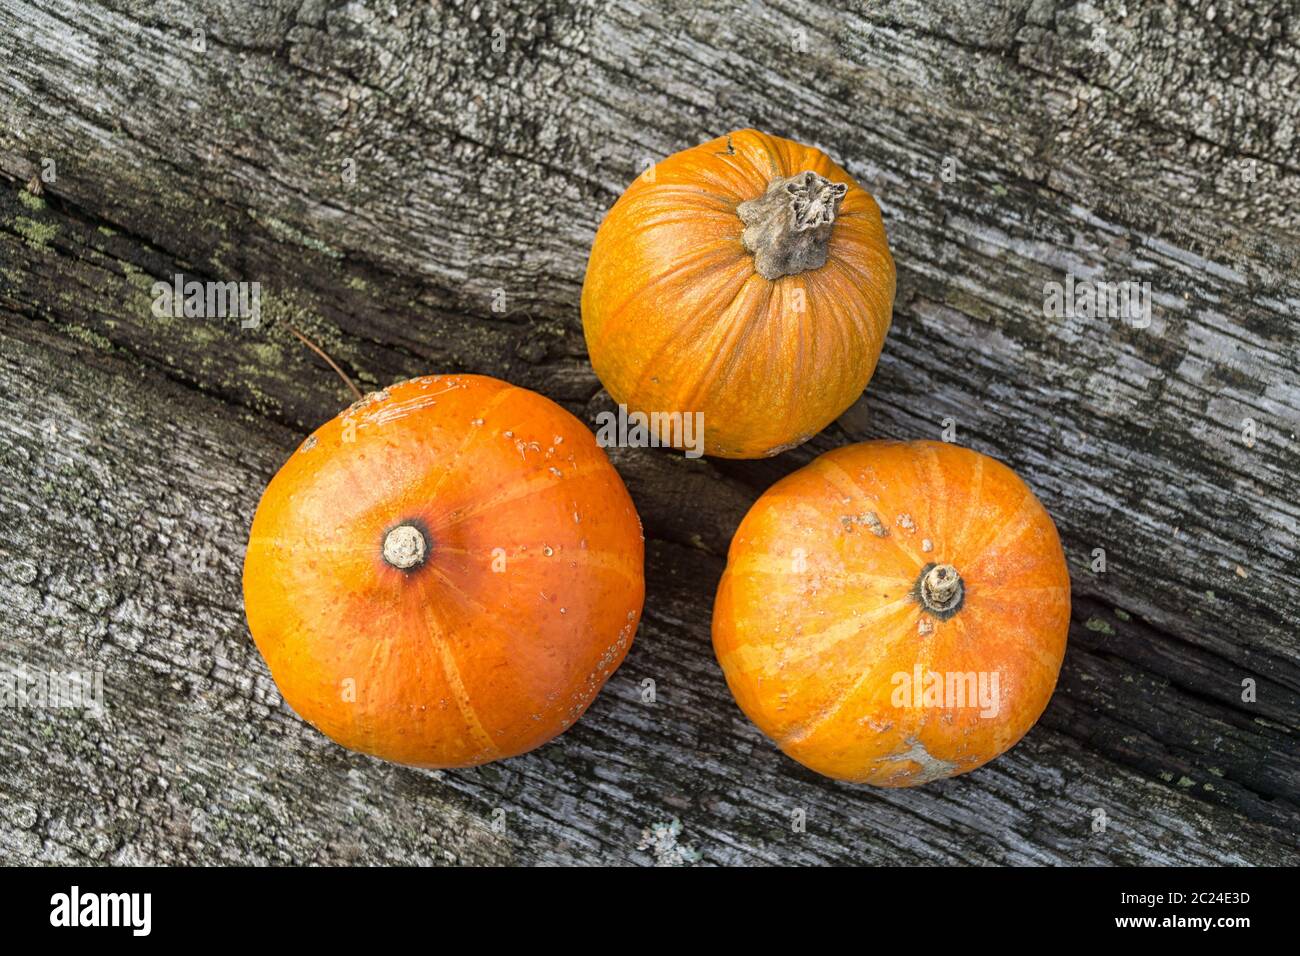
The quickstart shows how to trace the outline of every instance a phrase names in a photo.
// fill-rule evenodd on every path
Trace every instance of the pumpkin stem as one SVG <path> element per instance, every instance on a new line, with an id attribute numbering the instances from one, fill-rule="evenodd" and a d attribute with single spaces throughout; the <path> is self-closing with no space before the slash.
<path id="1" fill-rule="evenodd" d="M 770 280 L 821 267 L 827 259 L 827 247 L 837 213 L 848 188 L 845 183 L 835 183 L 809 170 L 790 177 L 778 177 L 772 180 L 763 196 L 739 204 L 736 212 L 745 225 L 741 244 L 754 258 L 755 270 L 764 278 Z"/>
<path id="2" fill-rule="evenodd" d="M 390 565 L 400 570 L 408 570 L 423 563 L 427 548 L 427 543 L 424 533 L 412 524 L 404 524 L 393 528 L 385 536 L 382 553 L 385 561 Z"/>
<path id="3" fill-rule="evenodd" d="M 948 564 L 939 565 L 931 563 L 922 569 L 913 592 L 926 611 L 940 620 L 948 620 L 960 610 L 964 599 L 964 586 L 960 576 L 954 567 Z"/>

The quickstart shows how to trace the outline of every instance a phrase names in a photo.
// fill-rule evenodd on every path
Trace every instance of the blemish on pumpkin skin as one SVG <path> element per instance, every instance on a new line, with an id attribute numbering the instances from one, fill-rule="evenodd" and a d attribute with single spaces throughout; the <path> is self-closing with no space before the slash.
<path id="1" fill-rule="evenodd" d="M 841 522 L 847 532 L 851 533 L 856 525 L 866 526 L 873 535 L 880 537 L 886 537 L 890 534 L 874 511 L 860 514 L 841 516 Z"/>
<path id="2" fill-rule="evenodd" d="M 352 404 L 348 409 L 349 413 L 355 413 L 379 402 L 386 401 L 389 397 L 389 393 L 385 390 L 380 390 L 367 394 Z"/>
<path id="3" fill-rule="evenodd" d="M 762 453 L 760 457 L 765 458 L 774 457 L 787 451 L 795 448 L 801 445 L 810 439 L 813 435 L 805 435 L 797 438 L 792 441 L 778 445 Z"/>
<path id="4" fill-rule="evenodd" d="M 919 773 L 900 771 L 890 776 L 890 780 L 909 780 L 917 784 L 927 783 L 955 775 L 960 771 L 960 764 L 933 757 L 924 745 L 915 736 L 904 740 L 904 746 L 911 748 L 900 754 L 883 758 L 886 763 L 909 761 L 918 765 L 921 769 Z"/>

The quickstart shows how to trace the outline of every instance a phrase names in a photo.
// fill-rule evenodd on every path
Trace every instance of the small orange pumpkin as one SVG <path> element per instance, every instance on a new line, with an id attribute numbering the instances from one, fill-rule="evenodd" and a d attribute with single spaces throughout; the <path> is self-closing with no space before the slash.
<path id="1" fill-rule="evenodd" d="M 530 751 L 561 732 L 579 718 L 626 654 L 635 633 L 644 597 L 643 542 L 638 516 L 622 481 L 586 427 L 561 407 L 537 394 L 479 375 L 416 378 L 367 397 L 313 433 L 270 481 L 253 520 L 243 579 L 248 626 L 286 702 L 309 723 L 348 748 L 406 764 L 437 768 L 469 766 Z"/>
<path id="2" fill-rule="evenodd" d="M 1064 653 L 1070 613 L 1069 575 L 1055 525 L 1033 494 L 1009 468 L 979 453 L 940 442 L 880 442 L 858 444 L 831 451 L 774 485 L 752 506 L 733 539 L 712 617 L 715 650 L 738 705 L 786 754 L 819 773 L 839 779 L 891 787 L 911 786 L 973 770 L 1013 746 L 1038 719 L 1052 694 Z"/>
<path id="3" fill-rule="evenodd" d="M 582 315 L 589 355 L 597 375 L 615 401 L 639 413 L 703 413 L 704 452 L 725 458 L 767 457 L 806 441 L 840 415 L 862 392 L 874 372 L 891 319 L 896 277 L 878 205 L 845 171 L 817 149 L 748 128 L 668 157 L 637 179 L 609 210 L 595 237 L 582 294 Z"/>

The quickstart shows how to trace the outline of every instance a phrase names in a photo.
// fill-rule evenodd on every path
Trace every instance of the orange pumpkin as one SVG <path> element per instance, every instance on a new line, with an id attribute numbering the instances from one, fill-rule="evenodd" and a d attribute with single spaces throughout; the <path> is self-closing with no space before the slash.
<path id="1" fill-rule="evenodd" d="M 822 775 L 892 788 L 915 785 L 970 771 L 1012 747 L 1038 719 L 1052 694 L 1065 649 L 1070 610 L 1068 570 L 1053 521 L 1028 488 L 1009 468 L 974 451 L 939 442 L 881 442 L 852 445 L 828 453 L 774 485 L 752 506 L 733 539 L 712 618 L 715 651 L 741 709 L 791 757 Z"/>
<path id="2" fill-rule="evenodd" d="M 256 512 L 243 571 L 248 626 L 287 704 L 322 732 L 349 748 L 406 764 L 439 768 L 468 766 L 523 753 L 558 735 L 580 717 L 626 654 L 635 633 L 644 597 L 643 541 L 638 517 L 622 481 L 584 424 L 539 394 L 480 375 L 417 378 L 369 396 L 314 432 L 273 478 Z"/>
<path id="3" fill-rule="evenodd" d="M 773 455 L 806 441 L 840 415 L 862 392 L 874 371 L 891 318 L 896 277 L 878 205 L 854 179 L 819 150 L 750 129 L 742 130 L 668 157 L 637 179 L 610 209 L 596 235 L 582 294 L 582 315 L 589 355 L 597 375 L 615 401 L 638 413 L 703 413 L 704 452 L 725 458 L 755 458 Z"/>

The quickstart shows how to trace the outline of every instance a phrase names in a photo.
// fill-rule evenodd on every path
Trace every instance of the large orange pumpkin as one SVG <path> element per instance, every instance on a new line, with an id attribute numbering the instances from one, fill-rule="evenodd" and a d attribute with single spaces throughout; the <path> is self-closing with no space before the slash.
<path id="1" fill-rule="evenodd" d="M 861 394 L 874 371 L 891 318 L 896 277 L 878 205 L 851 176 L 819 150 L 749 128 L 670 156 L 639 177 L 611 208 L 595 236 L 582 295 L 582 316 L 589 354 L 596 373 L 614 400 L 639 413 L 703 413 L 704 452 L 726 458 L 754 458 L 777 454 L 810 438 L 841 414 Z"/>
<path id="2" fill-rule="evenodd" d="M 547 741 L 577 720 L 624 657 L 636 631 L 644 596 L 643 543 L 638 516 L 621 480 L 588 429 L 564 409 L 535 393 L 478 375 L 416 378 L 367 397 L 312 434 L 269 483 L 254 518 L 243 574 L 249 628 L 287 704 L 325 734 L 347 747 L 405 764 L 432 767 L 465 767 L 525 752 Z"/>
<path id="3" fill-rule="evenodd" d="M 1053 521 L 1025 484 L 1006 466 L 973 451 L 940 442 L 868 442 L 831 451 L 774 485 L 752 506 L 733 539 L 713 615 L 713 641 L 728 683 L 743 711 L 792 758 L 829 777 L 881 786 L 910 786 L 970 771 L 1012 747 L 1038 719 L 1052 694 L 1065 649 L 1070 610 L 1068 570 Z"/>

